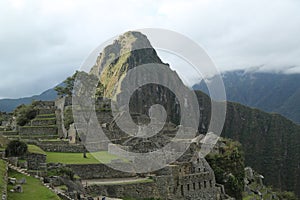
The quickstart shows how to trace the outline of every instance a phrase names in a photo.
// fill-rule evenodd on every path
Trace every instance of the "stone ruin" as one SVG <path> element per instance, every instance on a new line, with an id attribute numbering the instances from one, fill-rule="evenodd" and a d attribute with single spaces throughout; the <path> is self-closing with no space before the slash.
<path id="1" fill-rule="evenodd" d="M 108 178 L 121 179 L 131 177 L 147 177 L 152 181 L 148 182 L 141 182 L 126 184 L 97 184 L 86 186 L 85 190 L 87 194 L 93 194 L 104 195 L 114 197 L 122 197 L 129 196 L 135 198 L 149 198 L 172 199 L 176 200 L 185 199 L 195 200 L 199 199 L 224 199 L 228 198 L 225 193 L 224 188 L 216 183 L 214 173 L 205 159 L 200 157 L 197 152 L 199 148 L 199 144 L 194 142 L 181 158 L 162 169 L 148 174 L 129 173 L 117 171 L 101 164 L 91 165 L 69 165 L 81 178 L 96 179 Z M 157 141 L 141 141 L 133 139 L 117 127 L 110 110 L 110 100 L 106 99 L 100 99 L 96 105 L 97 116 L 103 130 L 109 139 L 109 141 L 102 141 L 92 138 L 90 142 L 95 144 L 95 151 L 106 150 L 115 155 L 114 149 L 114 145 L 124 145 L 134 152 L 138 152 L 146 146 L 150 149 L 160 148 L 162 146 L 172 138 L 178 129 L 173 123 L 167 123 L 155 139 Z M 44 135 L 59 137 L 67 137 L 71 134 L 65 129 L 63 121 L 63 113 L 65 108 L 72 105 L 71 99 L 65 97 L 54 102 L 37 102 L 38 114 L 36 118 L 32 120 L 30 125 L 25 128 L 20 128 L 18 134 L 21 136 L 35 135 L 39 137 L 43 135 L 38 131 L 43 131 Z M 70 145 L 68 142 L 61 142 L 50 144 L 40 142 L 39 145 L 42 149 L 49 151 L 59 151 L 82 152 L 85 148 L 79 144 Z M 133 121 L 140 123 L 146 123 L 149 117 L 142 115 L 132 113 Z M 77 130 L 73 124 L 71 141 L 77 144 Z M 32 168 L 38 168 L 41 166 L 34 166 L 29 158 L 28 165 Z M 123 164 L 127 164 L 120 160 L 113 163 L 118 165 Z M 90 174 L 86 177 L 87 167 Z M 53 129 L 45 130 L 49 125 Z M 43 159 L 40 163 L 45 163 L 45 155 Z"/>

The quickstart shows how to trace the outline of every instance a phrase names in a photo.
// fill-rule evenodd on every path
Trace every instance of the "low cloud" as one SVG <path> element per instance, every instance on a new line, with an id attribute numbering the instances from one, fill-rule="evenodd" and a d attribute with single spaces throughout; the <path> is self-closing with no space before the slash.
<path id="1" fill-rule="evenodd" d="M 296 0 L 248 0 L 244 1 L 228 0 L 155 1 L 103 1 L 55 0 L 43 1 L 21 0 L 2 0 L 0 4 L 0 45 L 0 72 L 2 76 L 0 84 L 0 97 L 17 97 L 26 96 L 42 92 L 60 82 L 79 68 L 82 62 L 94 48 L 111 37 L 129 30 L 150 27 L 170 29 L 188 36 L 202 46 L 212 58 L 220 70 L 227 70 L 263 66 L 264 70 L 283 71 L 289 73 L 300 73 L 300 14 L 300 2 Z"/>

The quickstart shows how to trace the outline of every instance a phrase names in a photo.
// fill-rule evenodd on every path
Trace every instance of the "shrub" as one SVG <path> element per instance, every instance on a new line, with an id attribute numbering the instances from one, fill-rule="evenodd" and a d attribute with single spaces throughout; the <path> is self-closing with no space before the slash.
<path id="1" fill-rule="evenodd" d="M 23 126 L 27 124 L 31 120 L 36 117 L 37 113 L 37 111 L 34 107 L 33 105 L 25 105 L 23 104 L 16 108 L 15 112 L 14 110 L 14 114 L 16 117 L 16 121 L 18 125 Z"/>
<path id="2" fill-rule="evenodd" d="M 242 200 L 242 194 L 244 187 L 244 176 L 245 178 L 244 169 L 244 155 L 240 143 L 236 142 L 226 139 L 222 139 L 226 147 L 220 147 L 220 151 L 223 153 L 214 154 L 214 153 L 209 154 L 206 158 L 208 162 L 214 171 L 216 178 L 216 182 L 224 185 L 226 193 L 238 200 Z"/>
<path id="3" fill-rule="evenodd" d="M 28 149 L 28 148 L 27 144 L 21 141 L 16 140 L 12 140 L 14 141 L 9 142 L 5 151 L 7 157 L 17 157 L 25 155 Z"/>

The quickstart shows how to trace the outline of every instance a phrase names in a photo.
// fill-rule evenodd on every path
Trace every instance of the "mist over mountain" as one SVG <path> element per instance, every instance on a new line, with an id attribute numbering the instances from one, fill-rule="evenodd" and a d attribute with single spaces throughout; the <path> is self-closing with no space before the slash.
<path id="1" fill-rule="evenodd" d="M 237 102 L 245 105 L 263 110 L 267 112 L 271 112 L 278 113 L 299 124 L 300 122 L 300 74 L 289 74 L 265 72 L 248 72 L 244 70 L 239 70 L 233 71 L 224 72 L 222 75 L 226 91 L 227 99 L 229 101 Z M 202 82 L 193 86 L 194 89 L 203 91 L 207 94 L 209 94 L 206 84 L 202 81 Z M 213 79 L 209 81 L 215 81 Z"/>

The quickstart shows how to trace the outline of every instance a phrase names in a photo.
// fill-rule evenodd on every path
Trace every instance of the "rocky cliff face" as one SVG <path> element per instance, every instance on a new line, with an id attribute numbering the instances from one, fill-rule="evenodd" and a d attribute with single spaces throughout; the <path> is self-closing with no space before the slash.
<path id="1" fill-rule="evenodd" d="M 131 114 L 141 114 L 149 116 L 149 110 L 152 105 L 159 104 L 163 106 L 167 112 L 167 121 L 178 125 L 180 121 L 180 100 L 169 88 L 157 83 L 159 82 L 164 84 L 173 86 L 178 92 L 183 94 L 184 90 L 188 90 L 175 72 L 170 69 L 168 64 L 163 63 L 150 43 L 146 36 L 139 32 L 128 32 L 121 36 L 111 45 L 107 46 L 99 56 L 96 63 L 90 73 L 96 75 L 100 78 L 101 83 L 97 89 L 101 96 L 115 100 L 118 98 L 118 102 L 127 93 L 130 97 L 129 105 Z M 129 94 L 128 85 L 124 83 L 124 76 L 133 76 L 129 78 L 133 85 L 139 85 L 140 82 L 147 80 L 151 80 L 151 83 L 141 86 L 131 94 Z M 128 74 L 129 70 L 136 68 L 142 69 L 136 72 L 135 76 Z M 122 93 L 123 96 L 118 95 Z"/>
<path id="2" fill-rule="evenodd" d="M 280 115 L 270 114 L 238 104 L 229 102 L 228 104 L 226 121 L 222 136 L 237 140 L 243 145 L 245 152 L 246 165 L 252 166 L 260 173 L 264 174 L 266 183 L 285 190 L 292 190 L 299 194 L 300 182 L 299 160 L 300 156 L 300 127 Z M 134 32 L 127 32 L 111 45 L 105 48 L 103 52 L 98 56 L 97 62 L 91 71 L 91 73 L 100 77 L 101 83 L 98 88 L 102 95 L 109 98 L 117 98 L 121 91 L 126 93 L 126 87 L 122 86 L 122 81 L 129 70 L 144 64 L 154 63 L 158 65 L 167 65 L 162 62 L 146 37 L 140 33 Z M 176 97 L 173 92 L 162 86 L 155 84 L 148 84 L 135 91 L 131 97 L 130 102 L 130 114 L 138 113 L 147 116 L 149 108 L 154 104 L 159 104 L 164 106 L 167 112 L 167 121 L 178 124 L 180 120 L 180 106 Z M 199 122 L 199 133 L 205 133 L 209 124 L 211 105 L 210 98 L 201 92 L 196 91 L 198 101 L 201 115 Z M 164 77 L 165 73 L 157 72 L 155 77 L 162 80 L 166 79 L 176 87 L 183 83 L 178 79 Z M 143 49 L 136 50 L 134 49 L 144 47 Z M 140 74 L 141 77 L 146 74 Z"/>
<path id="3" fill-rule="evenodd" d="M 246 165 L 249 165 L 265 176 L 265 180 L 267 184 L 284 190 L 293 191 L 299 195 L 300 181 L 300 170 L 299 166 L 300 150 L 300 127 L 297 125 L 278 114 L 270 114 L 235 103 L 228 103 L 227 116 L 222 136 L 228 137 L 237 140 L 241 142 L 245 150 Z"/>
<path id="4" fill-rule="evenodd" d="M 245 153 L 245 164 L 252 167 L 265 176 L 265 183 L 279 189 L 290 191 L 294 191 L 299 197 L 300 179 L 300 170 L 299 166 L 300 150 L 300 126 L 278 114 L 264 112 L 257 109 L 250 108 L 237 103 L 227 102 L 227 112 L 224 127 L 221 136 L 239 141 L 242 145 Z M 206 95 L 199 91 L 196 91 L 199 101 L 201 99 L 205 109 L 203 111 L 203 121 L 205 128 L 209 124 L 210 108 L 210 98 Z"/>
<path id="5" fill-rule="evenodd" d="M 112 98 L 115 94 L 117 89 L 120 87 L 119 82 L 125 76 L 127 71 L 141 65 L 149 63 L 163 64 L 161 60 L 158 56 L 156 52 L 151 45 L 147 37 L 139 32 L 126 32 L 125 34 L 120 36 L 114 43 L 106 47 L 98 57 L 96 63 L 91 70 L 91 73 L 99 77 L 103 86 L 103 94 L 105 97 Z"/>

